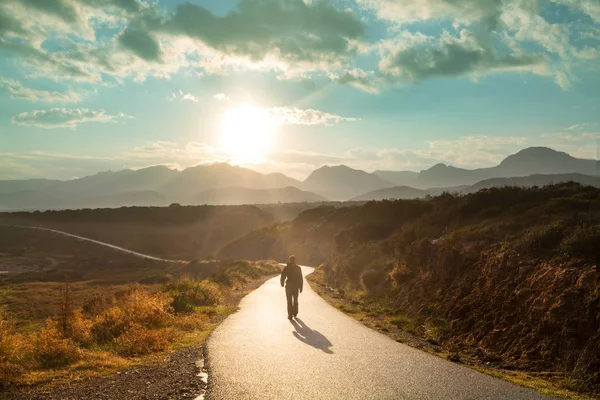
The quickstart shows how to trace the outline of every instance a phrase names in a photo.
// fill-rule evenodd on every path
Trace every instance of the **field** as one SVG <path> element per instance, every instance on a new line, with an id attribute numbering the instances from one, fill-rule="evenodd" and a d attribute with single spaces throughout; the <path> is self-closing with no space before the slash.
<path id="1" fill-rule="evenodd" d="M 148 260 L 120 251 L 46 231 L 24 228 L 0 227 L 0 270 L 6 271 L 0 275 L 0 379 L 4 386 L 27 386 L 48 383 L 56 384 L 109 373 L 119 369 L 155 361 L 155 355 L 190 345 L 199 345 L 210 331 L 226 316 L 236 310 L 237 303 L 245 292 L 268 277 L 279 272 L 279 266 L 274 262 L 220 261 L 167 262 Z"/>

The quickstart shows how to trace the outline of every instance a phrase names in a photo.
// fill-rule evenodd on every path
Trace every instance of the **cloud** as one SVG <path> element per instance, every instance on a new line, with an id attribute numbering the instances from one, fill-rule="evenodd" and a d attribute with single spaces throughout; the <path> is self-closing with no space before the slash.
<path id="1" fill-rule="evenodd" d="M 79 124 L 93 122 L 105 123 L 110 122 L 114 122 L 125 119 L 133 118 L 122 113 L 115 115 L 106 114 L 104 110 L 93 111 L 93 110 L 76 108 L 72 109 L 57 108 L 46 110 L 37 110 L 29 112 L 25 112 L 17 115 L 12 118 L 12 123 L 16 125 L 28 127 L 35 127 L 47 129 L 64 128 L 76 129 Z"/>
<path id="2" fill-rule="evenodd" d="M 361 69 L 357 68 L 347 69 L 340 75 L 336 74 L 337 73 L 330 74 L 330 78 L 336 82 L 343 85 L 346 84 L 354 86 L 363 90 L 370 93 L 379 93 L 380 89 L 377 85 L 376 79 L 373 71 L 365 71 Z"/>
<path id="3" fill-rule="evenodd" d="M 182 101 L 189 101 L 194 102 L 196 103 L 200 101 L 200 98 L 191 94 L 192 93 L 185 93 L 181 90 L 180 89 L 177 93 L 173 93 L 168 97 L 167 98 L 168 101 L 173 101 L 177 99 L 178 98 Z"/>
<path id="4" fill-rule="evenodd" d="M 24 87 L 20 82 L 12 79 L 0 77 L 0 87 L 4 87 L 10 94 L 12 98 L 31 101 L 48 102 L 77 102 L 81 101 L 81 96 L 77 93 L 71 90 L 64 92 L 38 90 Z"/>
<path id="5" fill-rule="evenodd" d="M 354 13 L 346 9 L 338 9 L 323 1 L 285 0 L 241 0 L 236 9 L 221 17 L 215 15 L 203 7 L 187 3 L 179 5 L 172 19 L 165 23 L 164 30 L 177 35 L 183 35 L 196 40 L 226 56 L 230 55 L 247 57 L 249 61 L 262 61 L 269 57 L 289 62 L 312 65 L 337 63 L 353 52 L 353 40 L 363 40 L 365 33 L 365 28 Z"/>
<path id="6" fill-rule="evenodd" d="M 277 123 L 291 125 L 325 125 L 329 126 L 336 125 L 341 122 L 353 122 L 359 120 L 356 118 L 348 118 L 312 109 L 303 109 L 284 107 L 275 107 L 267 110 L 268 113 Z"/>
<path id="7" fill-rule="evenodd" d="M 178 5 L 173 14 L 167 14 L 156 4 L 127 0 L 6 0 L 7 6 L 0 9 L 0 48 L 13 54 L 32 71 L 32 76 L 51 76 L 60 74 L 63 79 L 98 82 L 103 79 L 129 77 L 142 81 L 147 76 L 166 77 L 184 67 L 198 68 L 213 73 L 223 73 L 228 69 L 245 69 L 281 72 L 283 77 L 287 77 L 349 64 L 357 48 L 357 44 L 365 39 L 365 28 L 354 12 L 347 9 L 339 9 L 325 1 L 283 0 L 240 0 L 232 10 L 223 16 L 216 15 L 202 6 L 186 3 Z M 98 40 L 99 27 L 119 28 L 119 32 L 108 40 Z M 69 43 L 68 50 L 61 46 L 42 46 L 58 37 Z"/>
<path id="8" fill-rule="evenodd" d="M 147 32 L 133 28 L 127 28 L 118 38 L 119 43 L 126 49 L 130 50 L 139 57 L 147 61 L 154 62 L 161 62 L 162 53 L 160 43 Z"/>
<path id="9" fill-rule="evenodd" d="M 542 54 L 535 54 L 513 53 L 500 55 L 494 47 L 476 35 L 463 29 L 458 37 L 445 33 L 440 37 L 434 39 L 422 36 L 412 37 L 412 43 L 405 41 L 395 43 L 390 52 L 384 47 L 384 54 L 380 63 L 380 72 L 388 81 L 400 83 L 416 82 L 435 77 L 454 77 L 473 74 L 483 74 L 502 71 L 515 70 L 545 73 L 544 65 L 547 60 Z"/>
<path id="10" fill-rule="evenodd" d="M 214 99 L 220 101 L 224 101 L 229 100 L 229 98 L 226 94 L 222 93 L 218 93 L 213 96 Z"/>

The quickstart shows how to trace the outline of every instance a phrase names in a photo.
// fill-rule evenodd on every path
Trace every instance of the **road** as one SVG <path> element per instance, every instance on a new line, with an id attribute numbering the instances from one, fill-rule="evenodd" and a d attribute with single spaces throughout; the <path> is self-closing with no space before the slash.
<path id="1" fill-rule="evenodd" d="M 285 294 L 277 278 L 273 278 L 242 300 L 239 311 L 226 319 L 211 335 L 207 343 L 207 355 L 209 371 L 209 383 L 208 400 L 301 399 L 395 399 L 551 399 L 538 393 L 477 372 L 399 343 L 368 328 L 329 305 L 306 284 L 300 298 L 300 309 L 298 319 L 292 322 L 288 321 L 285 306 Z M 304 274 L 312 273 L 312 268 L 303 267 Z"/>
<path id="2" fill-rule="evenodd" d="M 66 236 L 80 240 L 90 242 L 122 252 L 123 252 L 142 258 L 157 261 L 172 263 L 177 263 L 181 261 L 179 261 L 164 259 L 126 249 L 121 247 L 104 242 L 80 236 L 62 231 L 48 228 L 30 226 L 18 225 L 6 225 L 2 224 L 0 226 L 13 228 L 32 229 L 45 231 Z"/>

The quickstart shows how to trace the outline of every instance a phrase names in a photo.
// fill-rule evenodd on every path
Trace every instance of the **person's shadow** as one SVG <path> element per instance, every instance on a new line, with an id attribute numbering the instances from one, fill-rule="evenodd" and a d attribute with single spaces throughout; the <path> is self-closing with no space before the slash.
<path id="1" fill-rule="evenodd" d="M 333 351 L 329 348 L 333 345 L 327 338 L 317 331 L 310 328 L 299 318 L 294 319 L 290 320 L 294 327 L 293 335 L 298 339 L 303 342 L 316 348 L 319 349 L 328 354 L 333 354 Z"/>

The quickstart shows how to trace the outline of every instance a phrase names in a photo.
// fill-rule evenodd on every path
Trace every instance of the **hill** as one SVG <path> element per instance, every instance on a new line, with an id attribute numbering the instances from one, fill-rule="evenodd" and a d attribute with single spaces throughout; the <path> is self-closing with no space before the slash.
<path id="1" fill-rule="evenodd" d="M 253 189 L 238 187 L 226 187 L 202 192 L 193 197 L 194 204 L 225 205 L 250 204 L 260 204 L 322 202 L 329 201 L 324 197 L 311 192 L 303 191 L 294 187 L 289 187 L 278 189 Z"/>
<path id="2" fill-rule="evenodd" d="M 600 312 L 598 307 L 600 284 L 598 264 L 600 245 L 600 189 L 573 183 L 565 183 L 541 188 L 504 187 L 486 189 L 462 196 L 446 194 L 427 200 L 405 200 L 370 202 L 360 206 L 334 208 L 324 206 L 305 211 L 293 221 L 257 230 L 229 244 L 220 251 L 223 256 L 256 259 L 266 257 L 282 259 L 288 254 L 296 254 L 300 263 L 323 265 L 324 285 L 333 289 L 340 299 L 347 299 L 347 307 L 382 326 L 418 336 L 435 345 L 441 352 L 457 354 L 458 359 L 478 359 L 501 368 L 551 372 L 556 376 L 571 379 L 569 386 L 600 393 L 600 352 L 591 349 L 600 349 Z"/>
<path id="3" fill-rule="evenodd" d="M 256 229 L 273 224 L 278 221 L 269 210 L 263 210 L 255 206 L 174 206 L 170 207 L 139 207 L 32 212 L 0 213 L 0 224 L 28 225 L 51 228 L 116 245 L 145 254 L 170 259 L 210 259 L 225 244 Z"/>
<path id="4" fill-rule="evenodd" d="M 311 173 L 302 184 L 302 188 L 317 193 L 333 200 L 346 200 L 353 197 L 370 191 L 394 186 L 392 184 L 384 180 L 378 176 L 361 170 L 353 169 L 344 165 L 338 166 L 325 166 L 318 169 Z"/>
<path id="5" fill-rule="evenodd" d="M 372 173 L 386 181 L 398 186 L 413 186 L 415 182 L 418 178 L 419 174 L 418 172 L 410 171 L 395 171 L 377 170 Z"/>
<path id="6" fill-rule="evenodd" d="M 473 193 L 486 188 L 510 186 L 530 187 L 537 186 L 543 186 L 566 182 L 575 182 L 584 185 L 596 187 L 600 187 L 600 176 L 592 176 L 573 173 L 568 174 L 538 175 L 533 175 L 525 177 L 499 178 L 488 179 L 477 183 L 463 190 L 464 193 Z"/>

